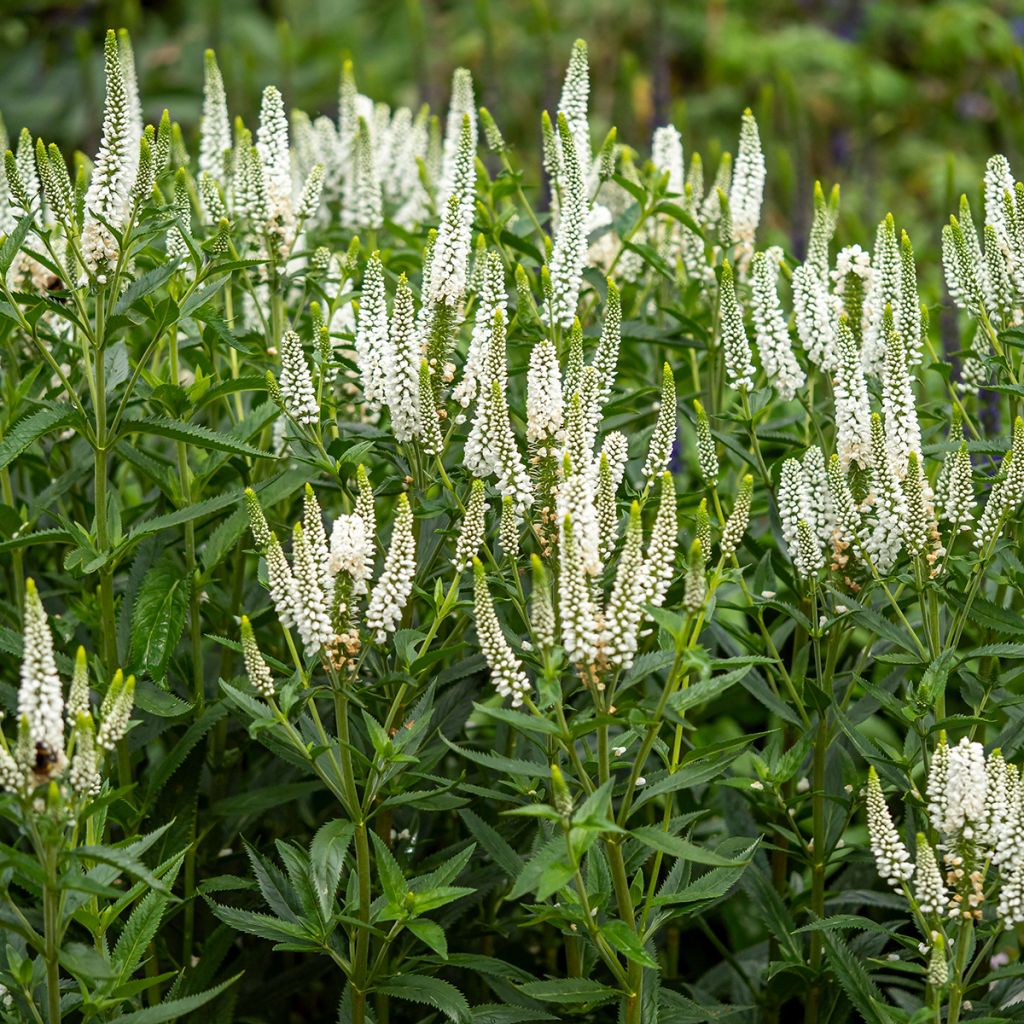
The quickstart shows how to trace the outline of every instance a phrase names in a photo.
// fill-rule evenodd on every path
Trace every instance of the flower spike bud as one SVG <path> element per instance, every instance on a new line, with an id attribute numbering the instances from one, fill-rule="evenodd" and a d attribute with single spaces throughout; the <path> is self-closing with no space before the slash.
<path id="1" fill-rule="evenodd" d="M 455 556 L 452 563 L 458 572 L 462 572 L 470 567 L 484 541 L 486 525 L 485 518 L 487 508 L 483 480 L 473 479 L 469 500 L 467 501 L 461 529 L 456 545 Z"/>
<path id="2" fill-rule="evenodd" d="M 292 553 L 294 582 L 294 614 L 297 626 L 307 657 L 313 657 L 335 638 L 330 617 L 330 600 L 323 587 L 322 551 L 315 550 L 311 538 L 298 522 L 293 529 Z"/>
<path id="3" fill-rule="evenodd" d="M 255 492 L 251 487 L 246 487 L 244 494 L 244 502 L 250 525 L 250 529 L 257 549 L 262 551 L 272 542 L 272 532 L 269 527 L 258 498 Z"/>
<path id="4" fill-rule="evenodd" d="M 519 659 L 512 650 L 505 637 L 495 612 L 482 564 L 475 556 L 472 561 L 474 577 L 474 609 L 477 633 L 481 648 L 490 669 L 492 682 L 501 697 L 511 697 L 513 707 L 519 707 L 530 690 L 530 683 Z"/>
<path id="5" fill-rule="evenodd" d="M 598 172 L 599 180 L 603 182 L 611 180 L 616 173 L 617 129 L 614 125 L 607 134 L 598 154 Z"/>
<path id="6" fill-rule="evenodd" d="M 87 797 L 98 795 L 102 782 L 99 766 L 100 760 L 100 752 L 97 748 L 95 726 L 89 710 L 82 710 L 77 713 L 74 725 L 74 750 L 68 775 L 68 779 L 73 790 L 80 796 Z"/>
<path id="7" fill-rule="evenodd" d="M 827 287 L 808 262 L 794 269 L 792 280 L 794 310 L 798 337 L 810 361 L 824 370 L 833 370 L 835 365 L 835 327 Z"/>
<path id="8" fill-rule="evenodd" d="M 388 319 L 383 267 L 379 252 L 374 252 L 366 264 L 354 343 L 357 364 L 362 384 L 364 398 L 370 411 L 376 411 L 386 401 L 387 393 L 385 379 L 389 356 Z"/>
<path id="9" fill-rule="evenodd" d="M 289 330 L 284 332 L 281 344 L 281 371 L 278 383 L 286 412 L 298 423 L 307 426 L 319 425 L 320 413 L 312 380 L 311 372 L 304 353 L 299 335 L 294 331 Z"/>
<path id="10" fill-rule="evenodd" d="M 28 201 L 25 205 L 26 212 L 40 197 L 41 184 L 36 162 L 36 150 L 31 133 L 26 127 L 20 131 L 15 156 L 15 164 Z"/>
<path id="11" fill-rule="evenodd" d="M 560 767 L 556 762 L 550 765 L 552 784 L 552 797 L 556 809 L 565 821 L 571 820 L 573 808 L 573 799 Z"/>
<path id="12" fill-rule="evenodd" d="M 1012 445 L 1002 460 L 998 477 L 991 487 L 984 510 L 979 518 L 975 534 L 974 546 L 985 552 L 1001 533 L 1007 516 L 1016 509 L 1024 498 L 1024 420 L 1019 415 L 1014 422 Z"/>
<path id="13" fill-rule="evenodd" d="M 724 249 L 731 247 L 734 241 L 733 224 L 729 196 L 726 190 L 719 187 L 715 189 L 717 197 L 717 215 L 715 220 L 719 245 Z M 737 266 L 742 273 L 744 263 L 738 259 Z"/>
<path id="14" fill-rule="evenodd" d="M 406 443 L 421 433 L 420 381 L 420 344 L 417 336 L 413 294 L 403 273 L 398 282 L 389 333 L 389 348 L 385 351 L 384 372 L 384 389 L 395 438 Z M 434 426 L 436 431 L 436 414 Z"/>
<path id="15" fill-rule="evenodd" d="M 640 624 L 643 618 L 646 581 L 643 570 L 643 531 L 639 503 L 634 501 L 631 507 L 611 594 L 603 616 L 603 626 L 600 642 L 603 654 L 608 663 L 625 669 L 632 665 L 638 646 Z"/>
<path id="16" fill-rule="evenodd" d="M 222 184 L 226 181 L 232 147 L 231 128 L 223 80 L 213 49 L 206 49 L 204 56 L 204 80 L 202 112 L 200 126 L 199 168 Z"/>
<path id="17" fill-rule="evenodd" d="M 968 310 L 976 316 L 986 306 L 981 282 L 984 271 L 980 249 L 973 227 L 966 234 L 955 216 L 951 215 L 949 223 L 942 230 L 942 258 L 948 290 L 955 303 L 961 308 Z"/>
<path id="18" fill-rule="evenodd" d="M 57 160 L 51 162 L 51 157 L 42 139 L 38 137 L 35 149 L 37 170 L 46 202 L 57 219 L 66 222 L 70 217 L 73 201 L 71 185 L 63 159 L 58 153 Z"/>
<path id="19" fill-rule="evenodd" d="M 549 576 L 539 555 L 531 554 L 532 584 L 530 599 L 530 625 L 534 636 L 539 646 L 546 651 L 555 645 L 555 616 L 552 602 Z"/>
<path id="20" fill-rule="evenodd" d="M 307 483 L 304 488 L 303 507 L 303 530 L 315 562 L 319 569 L 321 581 L 325 587 L 329 587 L 329 552 L 326 532 L 324 528 L 322 510 L 311 485 Z"/>
<path id="21" fill-rule="evenodd" d="M 97 735 L 96 745 L 103 750 L 112 751 L 127 732 L 130 724 L 131 715 L 134 705 L 134 693 L 136 681 L 134 675 L 129 675 L 115 687 L 113 682 L 101 709 L 102 720 Z M 115 682 L 119 682 L 120 670 L 115 676 Z"/>
<path id="22" fill-rule="evenodd" d="M 705 575 L 705 556 L 699 539 L 694 539 L 691 545 L 688 558 L 683 601 L 684 606 L 691 615 L 695 615 L 703 607 L 707 594 L 707 585 Z"/>
<path id="23" fill-rule="evenodd" d="M 499 541 L 504 557 L 513 562 L 517 559 L 519 552 L 520 529 L 519 518 L 513 498 L 509 495 L 503 496 L 499 523 Z"/>
<path id="24" fill-rule="evenodd" d="M 926 977 L 928 987 L 940 989 L 949 983 L 949 968 L 945 940 L 941 932 L 935 931 L 933 936 Z"/>
<path id="25" fill-rule="evenodd" d="M 272 699 L 276 693 L 272 675 L 258 647 L 249 618 L 243 614 L 241 618 L 241 642 L 243 658 L 247 675 L 251 684 L 258 694 L 267 700 Z"/>
<path id="26" fill-rule="evenodd" d="M 922 321 L 922 309 L 919 297 L 916 268 L 912 244 L 907 232 L 903 229 L 900 240 L 900 293 L 899 316 L 896 326 L 902 338 L 911 366 L 918 365 L 922 362 L 922 346 L 926 332 L 926 326 Z"/>
<path id="27" fill-rule="evenodd" d="M 413 516 L 407 495 L 403 493 L 399 497 L 392 535 L 382 572 L 372 591 L 366 614 L 366 625 L 373 631 L 378 642 L 382 644 L 397 627 L 404 608 L 412 592 L 415 580 L 416 562 L 415 540 L 413 534 Z"/>
<path id="28" fill-rule="evenodd" d="M 897 890 L 914 875 L 914 865 L 906 848 L 896 829 L 884 797 L 875 768 L 871 766 L 869 770 L 867 789 L 867 823 L 871 846 L 879 876 Z"/>
<path id="29" fill-rule="evenodd" d="M 775 386 L 780 398 L 785 401 L 791 400 L 807 379 L 793 352 L 788 329 L 777 291 L 777 279 L 779 264 L 773 252 L 759 252 L 754 255 L 751 263 L 753 290 L 752 310 L 755 327 L 755 339 L 761 363 L 767 375 Z"/>
<path id="30" fill-rule="evenodd" d="M 367 536 L 372 540 L 377 533 L 374 492 L 364 465 L 360 464 L 357 470 L 357 484 L 358 492 L 355 503 L 356 507 L 356 512 L 362 519 Z"/>
<path id="31" fill-rule="evenodd" d="M 135 179 L 139 152 L 139 142 L 134 131 L 132 101 L 125 78 L 125 69 L 116 34 L 108 30 L 104 50 L 104 64 L 106 83 L 102 138 L 85 200 L 86 218 L 82 234 L 82 253 L 89 273 L 101 275 L 118 260 L 119 244 L 114 232 L 119 232 L 125 227 L 129 212 L 129 193 Z"/>
<path id="32" fill-rule="evenodd" d="M 169 110 L 165 108 L 162 113 L 156 131 L 153 149 L 154 175 L 158 178 L 167 170 L 171 155 L 172 129 Z"/>
<path id="33" fill-rule="evenodd" d="M 280 623 L 283 628 L 290 629 L 296 625 L 296 585 L 293 573 L 277 537 L 272 534 L 264 553 L 267 570 L 268 589 Z"/>
<path id="34" fill-rule="evenodd" d="M 693 404 L 695 416 L 698 463 L 702 479 L 707 487 L 712 488 L 718 484 L 719 464 L 715 442 L 711 432 L 709 421 L 703 405 L 699 400 L 695 399 Z"/>
<path id="35" fill-rule="evenodd" d="M 903 532 L 904 542 L 909 553 L 914 556 L 922 554 L 935 530 L 933 511 L 930 498 L 930 489 L 918 454 L 912 451 L 908 458 L 907 474 L 903 484 L 903 491 L 906 504 L 906 517 L 903 523 Z"/>
<path id="36" fill-rule="evenodd" d="M 596 501 L 600 541 L 599 546 L 600 556 L 603 561 L 607 561 L 614 549 L 616 539 L 618 520 L 615 496 L 615 488 L 608 453 L 602 450 L 599 461 Z"/>
<path id="37" fill-rule="evenodd" d="M 559 616 L 564 647 L 569 661 L 575 665 L 590 665 L 597 655 L 599 635 L 596 613 L 591 596 L 591 587 L 581 544 L 576 535 L 576 527 L 571 514 L 563 514 L 560 520 L 560 575 L 558 583 Z M 579 476 L 572 479 L 583 479 Z"/>
<path id="38" fill-rule="evenodd" d="M 744 475 L 733 509 L 724 527 L 720 544 L 722 556 L 728 558 L 733 555 L 741 543 L 749 525 L 753 488 L 753 477 L 749 473 Z M 711 552 L 707 551 L 704 556 L 709 556 Z M 707 513 L 705 503 L 705 518 Z"/>
<path id="39" fill-rule="evenodd" d="M 418 406 L 419 420 L 418 424 L 421 447 L 424 454 L 430 456 L 440 455 L 444 444 L 440 426 L 441 417 L 446 415 L 446 411 L 438 409 L 435 399 L 435 389 L 428 360 L 422 359 L 420 365 L 418 380 Z"/>
<path id="40" fill-rule="evenodd" d="M 921 456 L 921 434 L 913 389 L 907 366 L 907 354 L 903 338 L 894 328 L 892 307 L 887 306 L 883 315 L 883 332 L 885 336 L 885 345 L 882 381 L 882 408 L 887 430 L 887 450 L 890 469 L 896 480 L 902 480 L 907 471 L 907 462 L 910 452 Z"/>
<path id="41" fill-rule="evenodd" d="M 674 377 L 670 366 L 667 362 L 663 364 L 663 376 L 658 418 L 651 438 L 647 457 L 643 470 L 644 475 L 650 483 L 667 468 L 676 439 L 677 431 L 677 395 Z"/>
<path id="42" fill-rule="evenodd" d="M 587 47 L 585 40 L 577 39 L 573 45 L 568 64 L 558 108 L 559 118 L 563 116 L 574 143 L 575 155 L 584 171 L 589 169 L 591 155 L 588 113 L 590 79 Z"/>
<path id="43" fill-rule="evenodd" d="M 968 531 L 974 519 L 976 503 L 973 484 L 973 471 L 966 441 L 964 441 L 956 452 L 947 456 L 947 460 L 950 464 L 950 470 L 945 482 L 942 499 L 942 518 L 953 525 L 960 532 Z"/>
<path id="44" fill-rule="evenodd" d="M 850 319 L 844 314 L 839 321 L 836 336 L 836 364 L 834 384 L 836 442 L 841 468 L 845 471 L 853 461 L 864 468 L 871 466 L 871 439 L 870 406 L 860 350 L 853 332 Z"/>
<path id="45" fill-rule="evenodd" d="M 661 607 L 674 576 L 678 537 L 678 525 L 675 484 L 671 472 L 662 472 L 657 511 L 646 553 L 644 574 L 646 581 L 645 603 Z"/>
<path id="46" fill-rule="evenodd" d="M 710 559 L 712 542 L 711 527 L 707 498 L 702 498 L 695 516 L 695 538 L 700 541 L 702 550 L 705 560 L 705 566 L 709 563 Z"/>
<path id="47" fill-rule="evenodd" d="M 933 849 L 923 833 L 918 833 L 916 837 L 916 862 L 914 874 L 914 894 L 921 912 L 926 915 L 942 915 L 946 908 L 949 896 Z"/>
<path id="48" fill-rule="evenodd" d="M 752 389 L 754 369 L 751 359 L 751 351 L 735 292 L 733 272 L 729 262 L 725 260 L 721 270 L 719 316 L 727 379 L 732 390 Z"/>
<path id="49" fill-rule="evenodd" d="M 816 181 L 814 188 L 813 211 L 812 225 L 808 241 L 806 265 L 822 285 L 827 285 L 830 264 L 829 247 L 837 222 L 839 198 L 839 185 L 833 186 L 827 201 L 820 181 Z"/>
<path id="50" fill-rule="evenodd" d="M 62 684 L 57 671 L 50 627 L 34 581 L 28 578 L 25 587 L 22 664 L 18 703 L 18 718 L 27 722 L 29 743 L 36 748 L 43 747 L 53 759 L 54 770 L 58 775 L 64 766 L 64 737 Z"/>
<path id="51" fill-rule="evenodd" d="M 560 113 L 558 119 L 558 136 L 561 148 L 561 157 L 558 178 L 560 197 L 560 216 L 553 249 L 548 263 L 551 279 L 552 296 L 548 316 L 549 323 L 571 328 L 576 315 L 587 251 L 586 221 L 589 207 L 584 178 L 577 152 L 577 145 L 564 113 Z"/>
<path id="52" fill-rule="evenodd" d="M 88 665 L 86 652 L 84 646 L 79 646 L 76 655 L 68 700 L 65 709 L 65 718 L 68 725 L 73 727 L 81 713 L 90 713 L 90 697 Z"/>
<path id="53" fill-rule="evenodd" d="M 493 117 L 486 107 L 480 106 L 479 114 L 483 129 L 486 142 L 490 150 L 498 154 L 503 154 L 508 150 L 503 136 Z"/>
<path id="54" fill-rule="evenodd" d="M 743 114 L 736 160 L 729 193 L 734 239 L 749 252 L 753 252 L 754 239 L 760 220 L 766 174 L 765 164 L 757 124 L 751 111 L 748 107 Z"/>
<path id="55" fill-rule="evenodd" d="M 621 300 L 619 290 L 612 279 L 608 277 L 606 301 L 601 333 L 592 363 L 598 375 L 599 383 L 599 402 L 602 407 L 611 394 L 615 379 L 621 342 L 621 327 L 622 321 Z"/>
<path id="56" fill-rule="evenodd" d="M 310 170 L 303 187 L 295 213 L 297 219 L 301 221 L 308 220 L 316 216 L 319 209 L 324 185 L 324 176 L 325 172 L 323 164 L 317 163 Z"/>

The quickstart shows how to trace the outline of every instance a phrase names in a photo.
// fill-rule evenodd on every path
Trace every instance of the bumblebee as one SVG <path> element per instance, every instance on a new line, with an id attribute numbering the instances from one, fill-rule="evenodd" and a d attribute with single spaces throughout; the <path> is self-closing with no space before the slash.
<path id="1" fill-rule="evenodd" d="M 35 746 L 35 759 L 33 771 L 36 776 L 43 778 L 48 778 L 51 774 L 58 762 L 57 754 L 46 744 L 42 742 L 37 742 Z"/>

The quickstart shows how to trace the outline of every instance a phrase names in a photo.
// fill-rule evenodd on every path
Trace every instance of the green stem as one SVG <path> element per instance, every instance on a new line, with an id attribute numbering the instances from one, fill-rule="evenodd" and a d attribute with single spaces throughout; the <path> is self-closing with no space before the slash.
<path id="1" fill-rule="evenodd" d="M 55 851 L 47 856 L 47 875 L 43 891 L 43 905 L 46 973 L 47 977 L 47 1017 L 49 1024 L 59 1024 L 61 1017 L 59 975 L 60 929 L 59 890 L 57 884 Z"/>

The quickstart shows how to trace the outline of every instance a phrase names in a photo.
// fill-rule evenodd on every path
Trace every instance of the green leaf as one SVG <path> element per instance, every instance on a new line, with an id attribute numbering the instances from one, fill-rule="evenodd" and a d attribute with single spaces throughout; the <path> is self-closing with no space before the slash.
<path id="1" fill-rule="evenodd" d="M 318 900 L 325 919 L 331 914 L 348 847 L 354 834 L 355 828 L 350 822 L 338 820 L 324 824 L 316 833 L 310 848 L 310 868 Z"/>
<path id="2" fill-rule="evenodd" d="M 210 1002 L 241 978 L 240 973 L 220 984 L 202 992 L 167 1001 L 155 1006 L 124 1014 L 117 1017 L 119 1024 L 164 1024 L 164 1022 L 174 1021 Z"/>
<path id="3" fill-rule="evenodd" d="M 690 708 L 714 699 L 718 697 L 736 683 L 749 671 L 750 665 L 744 665 L 724 674 L 700 681 L 674 694 L 669 700 L 669 706 L 678 715 L 682 715 Z"/>
<path id="4" fill-rule="evenodd" d="M 21 248 L 35 218 L 32 214 L 28 214 L 20 220 L 12 232 L 4 238 L 3 244 L 0 248 L 0 276 L 6 276 L 17 253 Z"/>
<path id="5" fill-rule="evenodd" d="M 695 863 L 731 867 L 746 863 L 750 858 L 736 858 L 724 857 L 677 836 L 672 835 L 655 826 L 642 826 L 631 830 L 630 836 L 649 848 Z"/>
<path id="6" fill-rule="evenodd" d="M 376 849 L 377 870 L 383 890 L 389 902 L 399 907 L 403 905 L 408 889 L 408 884 L 399 866 L 388 848 L 376 833 L 372 831 L 371 835 Z"/>
<path id="7" fill-rule="evenodd" d="M 416 936 L 442 958 L 446 960 L 448 956 L 447 943 L 444 930 L 437 923 L 427 920 L 414 920 L 407 921 L 406 926 L 409 931 Z"/>
<path id="8" fill-rule="evenodd" d="M 895 1017 L 890 1011 L 881 992 L 873 982 L 860 961 L 839 936 L 829 931 L 821 931 L 821 935 L 829 963 L 847 997 L 864 1020 L 870 1024 L 893 1024 Z"/>
<path id="9" fill-rule="evenodd" d="M 492 859 L 511 878 L 517 877 L 523 869 L 524 863 L 522 859 L 503 837 L 491 826 L 469 809 L 463 809 L 458 812 L 469 830 Z"/>
<path id="10" fill-rule="evenodd" d="M 600 983 L 586 978 L 565 978 L 531 982 L 519 986 L 519 991 L 523 994 L 547 1002 L 570 1004 L 586 1003 L 595 1005 L 608 1002 L 619 997 L 620 993 L 616 990 Z"/>
<path id="11" fill-rule="evenodd" d="M 183 632 L 189 604 L 191 581 L 181 570 L 163 561 L 148 571 L 133 606 L 129 670 L 136 674 L 145 673 L 156 681 L 164 678 L 175 647 Z"/>
<path id="12" fill-rule="evenodd" d="M 74 412 L 70 405 L 60 403 L 55 405 L 40 408 L 19 420 L 7 433 L 0 444 L 0 469 L 5 468 L 37 439 L 52 430 L 66 425 L 74 419 Z"/>
<path id="13" fill-rule="evenodd" d="M 410 1001 L 435 1007 L 453 1021 L 468 1024 L 472 1019 L 469 1005 L 462 993 L 452 985 L 440 979 L 422 975 L 399 974 L 390 978 L 386 984 L 377 986 L 375 990 L 383 994 Z"/>
<path id="14" fill-rule="evenodd" d="M 68 851 L 65 856 L 86 862 L 91 861 L 109 865 L 146 883 L 152 889 L 164 894 L 168 894 L 167 886 L 158 878 L 128 849 L 95 845 L 86 845 Z"/>
<path id="15" fill-rule="evenodd" d="M 511 758 L 501 755 L 479 751 L 457 745 L 442 735 L 441 737 L 448 747 L 461 756 L 491 769 L 507 774 L 528 777 L 550 778 L 550 768 L 546 763 L 529 761 Z"/>
<path id="16" fill-rule="evenodd" d="M 249 911 L 224 905 L 216 904 L 212 900 L 208 900 L 212 912 L 222 921 L 237 931 L 249 934 L 277 943 L 289 944 L 298 941 L 309 942 L 310 936 L 302 923 L 286 922 L 267 914 Z"/>
<path id="17" fill-rule="evenodd" d="M 113 952 L 113 962 L 116 967 L 119 984 L 126 982 L 139 965 L 158 929 L 168 901 L 167 896 L 157 892 L 149 892 L 134 909 L 118 939 Z M 169 880 L 173 885 L 173 877 Z"/>
<path id="18" fill-rule="evenodd" d="M 122 432 L 127 433 L 135 432 L 160 436 L 187 443 L 201 448 L 257 458 L 275 459 L 274 455 L 237 439 L 227 434 L 198 425 L 161 417 L 147 417 L 143 419 L 126 419 L 122 421 Z"/>
<path id="19" fill-rule="evenodd" d="M 600 931 L 611 945 L 628 959 L 653 969 L 657 969 L 659 965 L 655 959 L 646 951 L 642 940 L 626 922 L 613 917 L 600 926 Z"/>

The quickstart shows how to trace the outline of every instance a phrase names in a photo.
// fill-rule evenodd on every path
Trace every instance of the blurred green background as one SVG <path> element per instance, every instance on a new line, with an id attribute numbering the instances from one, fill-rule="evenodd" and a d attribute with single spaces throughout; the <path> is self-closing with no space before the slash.
<path id="1" fill-rule="evenodd" d="M 595 140 L 613 123 L 621 139 L 646 152 L 652 127 L 670 118 L 682 130 L 687 150 L 700 149 L 707 161 L 734 144 L 741 109 L 750 104 L 759 117 L 769 165 L 769 221 L 795 246 L 806 230 L 813 179 L 843 183 L 843 238 L 858 237 L 891 208 L 914 235 L 919 250 L 932 247 L 956 193 L 974 194 L 986 157 L 1004 151 L 1020 175 L 1024 142 L 1023 66 L 1024 2 L 965 0 L 859 2 L 855 0 L 661 0 L 275 0 L 171 0 L 157 3 L 0 0 L 2 53 L 0 107 L 12 132 L 22 125 L 66 147 L 95 148 L 101 97 L 100 45 L 105 27 L 125 24 L 134 36 L 147 118 L 155 119 L 165 104 L 188 131 L 194 131 L 199 111 L 203 47 L 214 46 L 223 69 L 233 110 L 252 120 L 263 84 L 281 85 L 288 103 L 315 112 L 334 112 L 340 56 L 353 57 L 361 90 L 390 104 L 426 101 L 442 109 L 451 71 L 461 63 L 471 68 L 478 83 L 478 99 L 490 107 L 525 163 L 536 172 L 541 107 L 554 107 L 571 41 L 582 35 L 590 45 L 593 80 L 592 118 Z"/>

